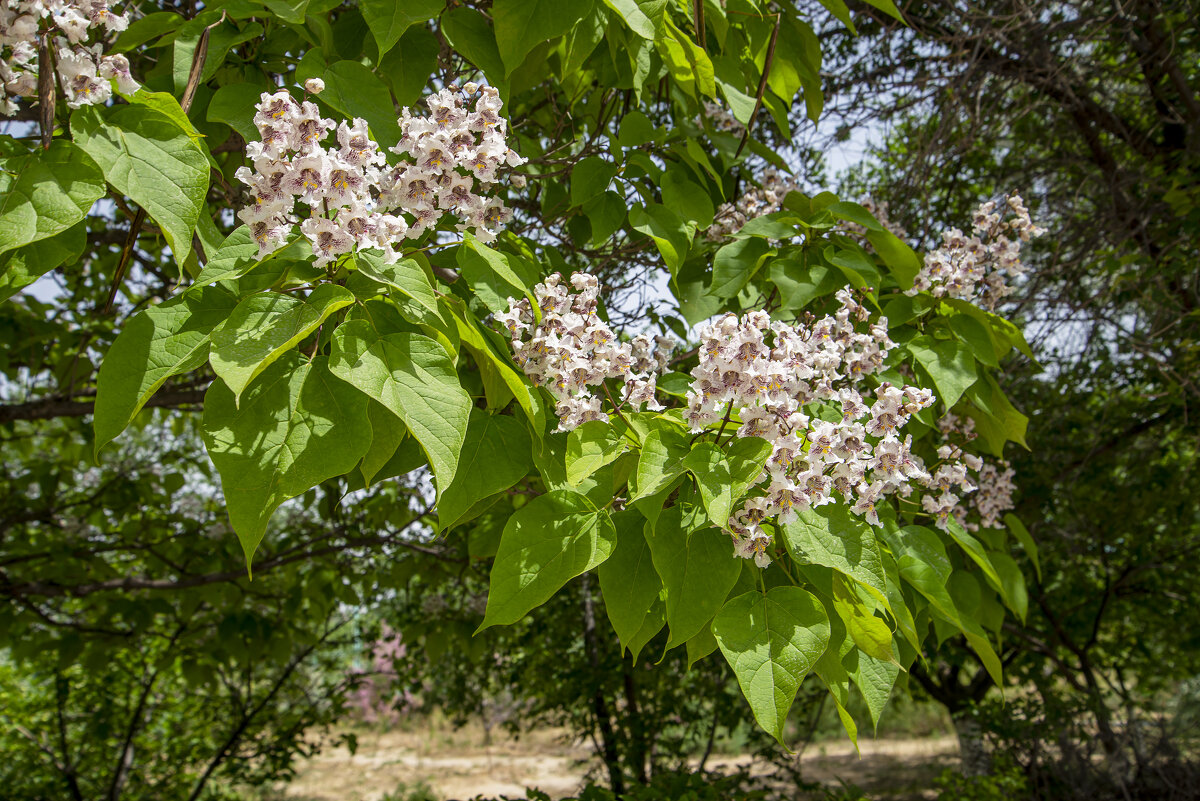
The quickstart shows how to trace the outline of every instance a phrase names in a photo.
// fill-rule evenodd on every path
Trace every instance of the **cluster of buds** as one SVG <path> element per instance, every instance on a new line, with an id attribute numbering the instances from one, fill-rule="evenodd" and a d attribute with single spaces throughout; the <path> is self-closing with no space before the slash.
<path id="1" fill-rule="evenodd" d="M 964 452 L 959 444 L 976 439 L 973 420 L 948 413 L 938 421 L 938 429 L 947 442 L 938 448 L 938 455 L 943 463 L 924 485 L 931 489 L 941 491 L 938 496 L 927 495 L 922 498 L 923 509 L 934 517 L 936 526 L 943 529 L 948 528 L 948 521 L 951 516 L 969 531 L 977 531 L 981 528 L 995 528 L 1000 526 L 1002 515 L 1015 507 L 1012 496 L 1016 488 L 1013 482 L 1015 473 L 1007 461 L 1001 460 L 995 465 L 973 454 Z M 969 503 L 964 503 L 955 491 L 972 493 Z M 979 519 L 977 523 L 969 516 L 973 510 Z"/>
<path id="2" fill-rule="evenodd" d="M 766 565 L 771 538 L 760 525 L 769 519 L 784 525 L 794 520 L 798 511 L 835 502 L 837 492 L 852 511 L 879 526 L 876 508 L 883 495 L 911 492 L 910 482 L 927 476 L 921 460 L 911 452 L 911 436 L 901 440 L 898 434 L 913 414 L 933 404 L 934 396 L 927 390 L 882 383 L 875 388 L 872 404 L 863 393 L 865 379 L 881 370 L 890 347 L 885 318 L 869 323 L 869 313 L 846 288 L 836 295 L 841 307 L 833 315 L 795 325 L 772 322 L 765 312 L 753 312 L 741 318 L 731 314 L 701 329 L 700 362 L 694 370 L 685 418 L 694 432 L 704 431 L 727 415 L 740 421 L 736 435 L 763 437 L 773 448 L 757 486 L 764 494 L 752 496 L 728 521 L 726 528 L 734 534 L 736 554 Z M 809 404 L 822 404 L 838 413 L 814 420 L 802 410 Z"/>
<path id="3" fill-rule="evenodd" d="M 555 399 L 560 431 L 568 431 L 589 420 L 608 420 L 600 398 L 592 391 L 607 379 L 621 379 L 623 386 L 620 399 L 610 398 L 616 409 L 627 404 L 634 410 L 665 408 L 655 399 L 656 377 L 667 365 L 674 342 L 666 338 L 639 335 L 630 342 L 620 342 L 615 334 L 600 318 L 597 312 L 600 288 L 595 276 L 577 271 L 566 286 L 559 274 L 553 274 L 533 289 L 541 318 L 540 324 L 529 301 L 509 299 L 510 310 L 495 317 L 507 328 L 511 337 L 515 361 L 535 385 L 545 387 Z"/>
<path id="4" fill-rule="evenodd" d="M 780 173 L 772 167 L 765 170 L 759 178 L 759 185 L 751 189 L 740 197 L 737 201 L 724 203 L 718 209 L 712 225 L 704 232 L 709 241 L 719 241 L 737 233 L 748 220 L 780 210 L 783 201 L 788 193 L 798 188 L 796 182 Z"/>
<path id="5" fill-rule="evenodd" d="M 264 256 L 284 245 L 297 224 L 322 266 L 357 248 L 382 249 L 389 264 L 401 256 L 395 247 L 436 227 L 446 212 L 458 217 L 458 230 L 472 229 L 482 241 L 495 240 L 495 229 L 512 217 L 501 199 L 474 194 L 475 180 L 480 180 L 484 191 L 490 188 L 501 165 L 519 165 L 524 161 L 507 147 L 505 122 L 499 117 L 500 101 L 495 89 L 468 84 L 463 92 L 447 88 L 425 99 L 432 115 L 418 118 L 406 107 L 400 119 L 402 137 L 392 151 L 410 159 L 391 167 L 361 118 L 339 123 L 322 118 L 315 102 L 296 102 L 286 90 L 261 96 L 254 119 L 261 139 L 246 146 L 254 168 L 241 167 L 236 177 L 251 188 L 253 202 L 239 212 Z M 472 112 L 465 110 L 465 96 L 480 94 Z M 336 148 L 321 143 L 336 130 Z M 312 92 L 324 88 L 318 80 L 305 85 Z"/>
<path id="6" fill-rule="evenodd" d="M 913 295 L 920 291 L 928 291 L 936 297 L 948 297 L 974 301 L 976 297 L 982 306 L 992 310 L 1005 297 L 1015 291 L 1009 282 L 1023 276 L 1026 270 L 1020 259 L 1021 244 L 1045 233 L 1045 229 L 1034 225 L 1020 195 L 1012 194 L 1007 197 L 1005 204 L 1009 217 L 997 211 L 997 204 L 992 201 L 984 203 L 975 211 L 972 236 L 968 236 L 956 227 L 944 232 L 942 247 L 928 253 L 913 286 L 906 294 Z"/>
<path id="7" fill-rule="evenodd" d="M 126 15 L 113 13 L 107 0 L 6 0 L 0 7 L 0 81 L 4 90 L 0 95 L 0 113 L 10 117 L 17 112 L 17 97 L 37 98 L 40 63 L 39 43 L 45 41 L 69 108 L 106 103 L 112 96 L 114 80 L 121 94 L 134 94 L 141 86 L 131 77 L 129 61 L 122 54 L 103 55 L 103 44 L 98 41 L 88 46 L 89 38 L 102 39 L 129 26 Z"/>

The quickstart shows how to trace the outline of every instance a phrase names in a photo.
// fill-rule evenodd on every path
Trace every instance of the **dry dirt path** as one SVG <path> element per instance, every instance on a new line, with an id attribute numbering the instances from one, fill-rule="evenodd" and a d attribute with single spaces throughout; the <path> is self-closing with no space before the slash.
<path id="1" fill-rule="evenodd" d="M 524 797 L 525 787 L 536 787 L 556 798 L 573 794 L 594 762 L 591 748 L 566 744 L 561 731 L 550 730 L 535 732 L 516 740 L 498 734 L 485 748 L 481 730 L 469 728 L 462 730 L 359 732 L 357 752 L 353 755 L 345 748 L 329 749 L 302 764 L 294 781 L 280 790 L 288 801 L 377 801 L 400 786 L 426 782 L 442 799 L 468 799 L 478 795 Z M 914 740 L 862 740 L 860 759 L 849 742 L 841 741 L 810 745 L 800 756 L 803 778 L 837 786 L 842 780 L 871 791 L 871 798 L 922 798 L 918 788 L 929 786 L 930 777 L 957 763 L 957 747 L 952 737 Z M 730 768 L 753 764 L 750 756 L 714 756 L 708 763 L 711 768 Z M 770 766 L 758 765 L 754 771 L 766 771 Z"/>

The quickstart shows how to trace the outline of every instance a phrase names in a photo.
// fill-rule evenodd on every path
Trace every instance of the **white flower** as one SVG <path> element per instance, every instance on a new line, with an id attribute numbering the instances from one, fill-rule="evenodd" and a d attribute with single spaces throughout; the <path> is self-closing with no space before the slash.
<path id="1" fill-rule="evenodd" d="M 319 78 L 314 77 L 306 80 L 304 84 L 305 91 L 311 94 L 316 95 L 321 93 L 325 88 L 325 84 L 323 80 Z"/>

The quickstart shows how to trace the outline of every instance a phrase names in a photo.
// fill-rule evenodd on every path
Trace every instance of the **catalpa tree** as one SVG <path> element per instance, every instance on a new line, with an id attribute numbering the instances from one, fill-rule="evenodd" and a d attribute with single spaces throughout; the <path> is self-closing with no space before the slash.
<path id="1" fill-rule="evenodd" d="M 827 687 L 852 738 L 858 729 L 845 708 L 853 685 L 876 721 L 899 677 L 946 638 L 960 633 L 999 684 L 998 637 L 1006 610 L 1023 617 L 1027 595 L 1012 549 L 1034 547 L 1010 509 L 1013 477 L 1001 457 L 1008 441 L 1024 445 L 1026 418 L 1007 401 L 997 375 L 1008 352 L 1029 350 L 1018 328 L 995 311 L 1021 272 L 1021 244 L 1040 233 L 1017 195 L 990 201 L 922 259 L 873 207 L 800 190 L 790 132 L 821 117 L 820 48 L 801 7 L 767 0 L 483 0 L 231 1 L 203 5 L 10 0 L 0 12 L 6 127 L 0 188 L 0 293 L 12 346 L 0 422 L 92 414 L 95 458 L 128 427 L 149 425 L 155 408 L 202 413 L 202 433 L 249 569 L 279 507 L 323 484 L 347 493 L 412 472 L 428 478 L 427 537 L 489 514 L 507 519 L 498 538 L 472 538 L 474 556 L 494 559 L 482 628 L 518 622 L 580 574 L 595 570 L 616 638 L 636 656 L 664 626 L 692 663 L 722 652 L 762 727 L 779 739 L 799 685 L 811 672 Z M 854 22 L 841 0 L 821 0 L 850 29 Z M 896 16 L 891 0 L 869 3 Z"/>

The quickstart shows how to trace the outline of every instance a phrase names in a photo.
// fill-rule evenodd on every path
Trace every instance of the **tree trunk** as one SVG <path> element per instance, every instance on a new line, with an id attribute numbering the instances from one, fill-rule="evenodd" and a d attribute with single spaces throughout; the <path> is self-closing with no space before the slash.
<path id="1" fill-rule="evenodd" d="M 991 771 L 991 756 L 984 741 L 982 726 L 969 708 L 952 714 L 952 722 L 958 739 L 961 761 L 961 773 L 969 777 L 990 775 Z"/>
<path id="2" fill-rule="evenodd" d="M 584 613 L 584 642 L 591 669 L 594 687 L 592 696 L 593 710 L 601 736 L 602 756 L 609 774 L 611 790 L 618 797 L 624 793 L 623 773 L 620 765 L 615 736 L 607 703 L 599 683 L 599 663 L 595 639 L 595 618 L 590 585 L 590 573 L 585 573 L 581 576 Z"/>

